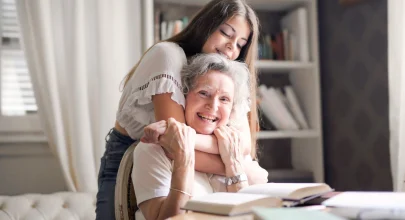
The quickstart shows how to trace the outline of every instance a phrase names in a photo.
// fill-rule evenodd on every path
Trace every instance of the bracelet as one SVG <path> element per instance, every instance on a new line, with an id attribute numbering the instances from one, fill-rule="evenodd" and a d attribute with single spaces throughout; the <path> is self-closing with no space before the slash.
<path id="1" fill-rule="evenodd" d="M 191 197 L 193 196 L 189 193 L 178 189 L 172 188 L 170 188 L 170 190 L 176 191 L 182 193 Z"/>

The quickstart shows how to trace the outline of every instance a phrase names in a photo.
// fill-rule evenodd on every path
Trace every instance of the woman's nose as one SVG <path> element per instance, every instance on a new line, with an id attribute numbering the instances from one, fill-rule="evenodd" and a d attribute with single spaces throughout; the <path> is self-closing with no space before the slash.
<path id="1" fill-rule="evenodd" d="M 206 104 L 206 108 L 210 110 L 214 110 L 214 111 L 218 110 L 219 103 L 216 99 L 212 99 Z"/>

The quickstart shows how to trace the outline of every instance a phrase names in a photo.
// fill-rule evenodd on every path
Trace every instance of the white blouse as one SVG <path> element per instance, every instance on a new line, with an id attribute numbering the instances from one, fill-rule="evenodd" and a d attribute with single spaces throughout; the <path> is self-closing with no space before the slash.
<path id="1" fill-rule="evenodd" d="M 187 63 L 187 59 L 183 50 L 178 44 L 169 42 L 160 42 L 152 47 L 143 57 L 133 75 L 128 82 L 123 91 L 116 116 L 116 118 L 121 127 L 125 128 L 129 135 L 133 139 L 140 139 L 143 134 L 143 130 L 145 126 L 155 122 L 154 111 L 152 100 L 153 95 L 165 93 L 172 93 L 172 100 L 185 107 L 185 98 L 182 90 L 181 79 L 181 68 Z"/>

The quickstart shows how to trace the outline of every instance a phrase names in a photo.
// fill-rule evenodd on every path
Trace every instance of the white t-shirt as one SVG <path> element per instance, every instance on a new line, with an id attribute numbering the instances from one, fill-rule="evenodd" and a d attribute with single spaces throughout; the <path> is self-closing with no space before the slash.
<path id="1" fill-rule="evenodd" d="M 172 100 L 185 107 L 185 98 L 182 90 L 181 79 L 181 68 L 187 63 L 187 59 L 183 50 L 178 44 L 169 42 L 160 42 L 152 47 L 143 57 L 133 75 L 128 82 L 124 89 L 119 103 L 119 107 L 116 116 L 118 122 L 128 133 L 132 139 L 140 139 L 142 135 L 145 126 L 155 122 L 154 113 L 154 109 L 152 101 L 152 95 L 166 93 L 172 93 Z"/>
<path id="2" fill-rule="evenodd" d="M 172 162 L 165 154 L 163 150 L 159 145 L 151 144 L 147 144 L 140 142 L 135 149 L 133 155 L 134 163 L 132 173 L 131 175 L 137 201 L 137 205 L 147 200 L 159 197 L 166 197 L 169 193 L 171 184 L 172 170 Z M 194 187 L 192 192 L 193 196 L 200 196 L 215 192 L 226 192 L 225 177 L 217 175 L 203 173 L 195 171 Z M 136 211 L 136 220 L 145 219 L 140 210 Z"/>

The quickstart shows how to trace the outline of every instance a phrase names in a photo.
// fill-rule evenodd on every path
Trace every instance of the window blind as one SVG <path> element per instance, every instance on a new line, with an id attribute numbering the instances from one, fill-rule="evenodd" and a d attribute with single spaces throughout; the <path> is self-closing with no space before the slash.
<path id="1" fill-rule="evenodd" d="M 21 33 L 18 24 L 15 0 L 1 0 L 1 14 L 0 18 L 1 32 L 1 39 L 0 58 L 1 68 L 0 67 L 1 74 L 0 83 L 1 92 L 0 90 L 1 100 L 0 104 L 1 108 L 1 114 L 4 116 L 19 116 L 37 113 L 37 107 L 34 95 L 31 81 L 25 57 L 20 44 Z"/>

